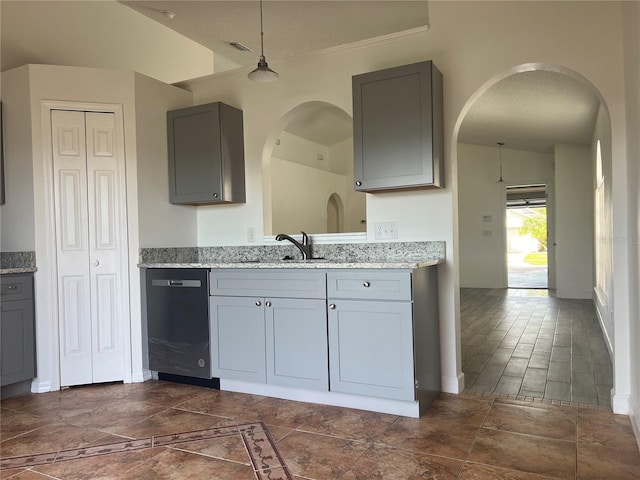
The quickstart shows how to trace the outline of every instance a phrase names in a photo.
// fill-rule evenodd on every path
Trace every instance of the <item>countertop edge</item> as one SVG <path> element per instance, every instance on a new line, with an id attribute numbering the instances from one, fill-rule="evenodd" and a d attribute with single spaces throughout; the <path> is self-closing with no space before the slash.
<path id="1" fill-rule="evenodd" d="M 22 268 L 4 268 L 0 269 L 0 275 L 20 274 L 25 273 L 33 273 L 37 271 L 37 267 L 24 267 Z"/>
<path id="2" fill-rule="evenodd" d="M 195 263 L 142 263 L 138 264 L 138 268 L 195 268 L 230 269 L 369 269 L 414 269 L 433 266 L 441 264 L 445 262 L 444 258 L 437 259 L 417 260 L 368 262 L 328 261 L 324 262 L 314 261 L 305 262 L 301 261 L 251 262 L 217 262 Z"/>

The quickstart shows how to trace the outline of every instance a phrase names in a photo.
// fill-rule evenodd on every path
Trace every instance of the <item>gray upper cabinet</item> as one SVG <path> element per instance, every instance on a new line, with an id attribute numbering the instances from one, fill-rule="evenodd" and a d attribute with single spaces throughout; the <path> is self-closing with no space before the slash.
<path id="1" fill-rule="evenodd" d="M 245 190 L 244 148 L 243 135 L 243 115 L 242 111 L 220 102 L 216 102 L 167 112 L 170 202 L 176 204 L 199 204 L 242 203 L 246 201 Z"/>
<path id="2" fill-rule="evenodd" d="M 355 190 L 370 192 L 414 188 L 443 187 L 443 108 L 442 75 L 430 60 L 418 63 L 353 76 L 354 166 Z"/>

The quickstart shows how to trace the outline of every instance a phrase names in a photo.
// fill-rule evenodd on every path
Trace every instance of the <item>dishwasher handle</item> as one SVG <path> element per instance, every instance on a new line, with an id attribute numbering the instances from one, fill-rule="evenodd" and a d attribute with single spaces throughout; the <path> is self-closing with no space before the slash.
<path id="1" fill-rule="evenodd" d="M 151 283 L 152 287 L 178 287 L 197 288 L 201 288 L 202 284 L 201 280 L 191 280 L 183 279 L 185 280 L 177 279 L 153 279 Z"/>

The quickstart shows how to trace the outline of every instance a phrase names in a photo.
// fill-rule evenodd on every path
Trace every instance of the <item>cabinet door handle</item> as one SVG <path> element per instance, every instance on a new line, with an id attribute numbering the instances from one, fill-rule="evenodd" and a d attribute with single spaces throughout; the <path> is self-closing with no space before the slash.
<path id="1" fill-rule="evenodd" d="M 361 181 L 357 181 L 355 182 L 356 186 L 361 186 L 362 184 L 362 182 Z"/>
<path id="2" fill-rule="evenodd" d="M 16 285 L 8 285 L 8 290 L 15 290 L 17 289 Z"/>
<path id="3" fill-rule="evenodd" d="M 267 307 L 271 307 L 272 305 L 273 304 L 269 301 L 268 300 L 265 304 Z"/>
<path id="4" fill-rule="evenodd" d="M 365 288 L 369 288 L 370 286 L 370 282 L 366 281 L 363 284 L 363 285 Z"/>
<path id="5" fill-rule="evenodd" d="M 329 309 L 336 309 L 336 305 L 334 304 L 329 304 Z"/>
<path id="6" fill-rule="evenodd" d="M 95 267 L 99 266 L 100 262 L 97 260 L 93 260 L 91 263 L 91 265 Z"/>
<path id="7" fill-rule="evenodd" d="M 219 194 L 217 193 L 213 193 L 213 197 L 216 198 L 218 198 Z"/>
<path id="8" fill-rule="evenodd" d="M 263 304 L 259 301 L 256 301 L 255 304 L 256 306 L 260 306 Z"/>

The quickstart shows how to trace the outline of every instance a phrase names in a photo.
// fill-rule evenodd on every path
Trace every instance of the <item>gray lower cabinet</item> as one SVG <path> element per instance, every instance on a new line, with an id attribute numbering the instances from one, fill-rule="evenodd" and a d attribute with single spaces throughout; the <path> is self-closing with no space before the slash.
<path id="1" fill-rule="evenodd" d="M 249 297 L 225 297 L 211 296 L 210 301 L 211 339 L 212 343 L 212 376 L 217 377 L 262 383 L 266 382 L 265 355 L 265 327 L 263 299 L 256 299 Z"/>
<path id="2" fill-rule="evenodd" d="M 326 304 L 324 300 L 312 299 L 296 299 L 274 298 L 265 302 L 267 383 L 271 384 L 328 391 L 328 362 L 327 337 Z"/>
<path id="3" fill-rule="evenodd" d="M 393 302 L 335 299 L 330 299 L 328 314 L 329 328 L 330 375 L 331 391 L 411 401 L 415 400 L 412 311 L 410 302 Z"/>
<path id="4" fill-rule="evenodd" d="M 420 411 L 424 412 L 440 392 L 440 359 L 437 284 L 436 266 L 411 270 L 359 270 L 328 272 L 327 277 L 329 348 L 330 356 L 330 391 L 409 401 L 418 400 Z"/>
<path id="5" fill-rule="evenodd" d="M 219 102 L 215 102 L 167 112 L 169 179 L 170 202 L 176 204 L 194 204 L 245 203 L 245 182 L 243 124 L 243 111 Z"/>
<path id="6" fill-rule="evenodd" d="M 36 374 L 35 351 L 35 325 L 33 291 L 33 275 L 8 275 L 0 278 L 1 316 L 1 329 L 0 334 L 1 346 L 0 385 L 5 386 L 34 378 Z"/>
<path id="7" fill-rule="evenodd" d="M 259 271 L 236 270 L 218 271 L 213 270 L 210 283 L 211 292 L 210 303 L 213 375 L 223 379 L 231 379 L 293 387 L 328 390 L 328 355 L 327 351 L 326 290 L 324 273 L 313 272 Z"/>
<path id="8" fill-rule="evenodd" d="M 354 172 L 355 190 L 369 192 L 413 188 L 444 187 L 443 176 L 444 144 L 443 125 L 442 75 L 431 61 L 417 63 L 358 75 L 352 78 L 353 98 L 354 147 Z"/>

